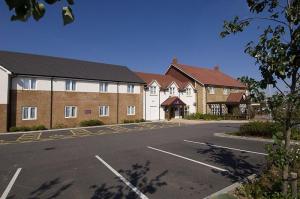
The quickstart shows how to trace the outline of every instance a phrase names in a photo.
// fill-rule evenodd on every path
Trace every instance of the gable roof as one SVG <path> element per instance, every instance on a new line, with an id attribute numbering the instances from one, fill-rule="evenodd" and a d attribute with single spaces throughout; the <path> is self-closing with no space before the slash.
<path id="1" fill-rule="evenodd" d="M 169 75 L 165 75 L 157 74 L 150 73 L 136 72 L 137 77 L 138 76 L 146 82 L 148 86 L 155 80 L 158 82 L 161 87 L 161 88 L 165 89 L 168 88 L 174 81 L 179 87 L 179 89 L 183 89 L 187 86 L 188 82 L 182 82 Z"/>
<path id="2" fill-rule="evenodd" d="M 206 85 L 225 86 L 229 87 L 242 88 L 246 88 L 246 86 L 237 80 L 223 73 L 220 70 L 216 69 L 202 68 L 176 63 L 177 64 L 172 63 L 171 67 L 173 66 L 200 83 Z M 168 72 L 167 70 L 166 75 Z"/>
<path id="3" fill-rule="evenodd" d="M 176 97 L 170 97 L 164 101 L 161 105 L 162 106 L 178 105 L 186 105 L 180 98 Z"/>
<path id="4" fill-rule="evenodd" d="M 121 82 L 142 83 L 146 83 L 141 79 L 133 72 L 124 66 L 100 63 L 63 58 L 54 57 L 21 53 L 14 52 L 0 51 L 0 65 L 8 70 L 14 74 L 24 75 L 43 76 L 51 77 L 72 78 L 80 79 L 97 80 L 112 81 Z"/>
<path id="5" fill-rule="evenodd" d="M 243 100 L 246 100 L 244 99 L 243 99 L 244 93 L 230 93 L 226 101 L 229 103 L 239 103 Z"/>

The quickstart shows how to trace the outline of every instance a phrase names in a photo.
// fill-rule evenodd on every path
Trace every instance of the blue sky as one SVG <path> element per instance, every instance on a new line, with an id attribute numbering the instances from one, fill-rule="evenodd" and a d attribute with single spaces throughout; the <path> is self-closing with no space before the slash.
<path id="1" fill-rule="evenodd" d="M 136 71 L 159 73 L 164 73 L 175 55 L 181 63 L 197 66 L 208 67 L 220 65 L 221 70 L 235 77 L 246 75 L 259 78 L 260 74 L 254 60 L 243 52 L 245 44 L 252 39 L 256 40 L 257 32 L 256 28 L 251 29 L 239 35 L 221 39 L 218 34 L 222 29 L 223 21 L 237 15 L 247 17 L 248 11 L 246 1 L 236 0 L 217 0 L 211 1 L 203 0 L 95 0 L 83 1 L 76 0 L 73 9 L 76 19 L 72 25 L 62 26 L 61 12 L 60 8 L 65 4 L 62 2 L 54 6 L 48 6 L 45 17 L 37 23 L 32 18 L 26 23 L 10 21 L 11 12 L 9 12 L 4 1 L 0 1 L 0 50 L 6 50 L 72 58 L 125 65 Z"/>

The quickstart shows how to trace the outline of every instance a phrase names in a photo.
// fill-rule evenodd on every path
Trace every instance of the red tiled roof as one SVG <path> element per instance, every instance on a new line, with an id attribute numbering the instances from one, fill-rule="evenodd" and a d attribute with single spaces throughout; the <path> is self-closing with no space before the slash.
<path id="1" fill-rule="evenodd" d="M 230 93 L 227 99 L 227 102 L 234 103 L 238 103 L 242 101 L 243 99 L 243 97 L 244 93 Z"/>
<path id="2" fill-rule="evenodd" d="M 165 89 L 173 82 L 174 82 L 178 85 L 180 89 L 184 89 L 187 86 L 188 82 L 182 82 L 169 75 L 164 75 L 149 73 L 135 72 L 140 78 L 146 82 L 148 86 L 155 80 L 158 82 L 163 89 Z"/>
<path id="3" fill-rule="evenodd" d="M 193 78 L 197 81 L 202 83 L 206 85 L 226 86 L 230 87 L 245 88 L 246 88 L 246 86 L 237 80 L 221 72 L 220 70 L 216 69 L 202 68 L 191 66 L 190 66 L 183 64 L 172 64 L 172 65 L 185 73 Z"/>
<path id="4" fill-rule="evenodd" d="M 164 101 L 161 105 L 163 106 L 178 105 L 185 105 L 185 104 L 180 98 L 176 97 L 170 97 Z"/>

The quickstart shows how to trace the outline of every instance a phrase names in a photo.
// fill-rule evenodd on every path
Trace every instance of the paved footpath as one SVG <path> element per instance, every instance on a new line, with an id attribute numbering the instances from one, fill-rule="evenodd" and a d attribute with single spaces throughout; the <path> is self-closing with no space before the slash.
<path id="1" fill-rule="evenodd" d="M 234 131 L 238 128 L 239 124 L 214 123 L 194 125 L 162 124 L 146 124 L 90 128 L 83 130 L 75 130 L 44 132 L 38 132 L 33 135 L 29 134 L 23 134 L 10 138 L 16 144 L 0 144 L 0 199 L 7 199 L 99 199 L 129 199 L 133 198 L 152 199 L 179 199 L 183 198 L 196 199 L 203 198 L 255 173 L 259 173 L 265 164 L 265 156 L 264 143 L 252 141 L 215 137 L 214 133 Z M 69 139 L 61 139 L 65 136 Z"/>

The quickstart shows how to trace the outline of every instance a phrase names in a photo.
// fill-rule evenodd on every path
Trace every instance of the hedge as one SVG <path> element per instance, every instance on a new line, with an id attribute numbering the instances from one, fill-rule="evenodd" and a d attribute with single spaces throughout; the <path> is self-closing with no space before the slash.
<path id="1" fill-rule="evenodd" d="M 104 123 L 102 121 L 98 120 L 85 120 L 81 122 L 80 121 L 80 126 L 83 127 L 93 126 L 97 126 L 104 125 Z"/>
<path id="2" fill-rule="evenodd" d="M 43 125 L 37 125 L 35 126 L 24 126 L 16 127 L 12 127 L 8 130 L 11 132 L 16 132 L 31 131 L 36 131 L 43 130 L 47 130 L 47 128 Z"/>

